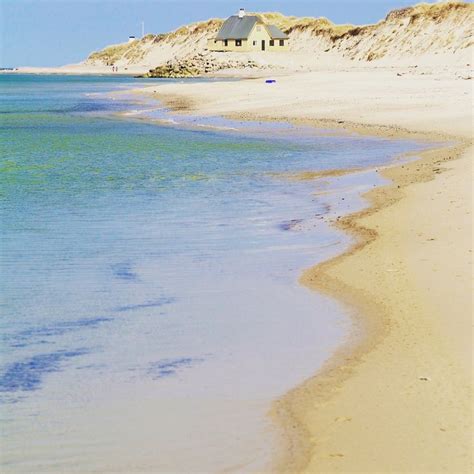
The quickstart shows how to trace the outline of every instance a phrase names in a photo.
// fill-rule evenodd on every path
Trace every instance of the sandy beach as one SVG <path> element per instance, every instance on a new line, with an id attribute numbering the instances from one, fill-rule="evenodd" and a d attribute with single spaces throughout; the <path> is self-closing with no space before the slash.
<path id="1" fill-rule="evenodd" d="M 6 340 L 0 387 L 6 401 L 3 465 L 12 472 L 113 472 L 422 473 L 473 473 L 473 274 L 472 270 L 473 146 L 473 2 L 451 0 L 432 0 L 428 3 L 391 2 L 392 11 L 380 12 L 381 2 L 308 4 L 306 12 L 288 2 L 280 12 L 225 11 L 211 2 L 183 2 L 167 13 L 157 2 L 119 2 L 111 15 L 99 1 L 88 10 L 68 1 L 40 7 L 8 4 L 5 64 L 0 72 L 4 90 L 5 184 Z M 68 18 L 75 20 L 53 48 L 44 40 Z M 291 137 L 292 143 L 275 140 L 279 128 Z M 84 32 L 95 49 L 85 54 Z M 255 187 L 254 176 L 270 178 Z M 330 180 L 340 179 L 331 193 Z"/>
<path id="2" fill-rule="evenodd" d="M 347 69 L 334 67 L 316 72 L 291 74 L 279 77 L 276 84 L 268 85 L 261 79 L 232 82 L 189 84 L 165 84 L 140 91 L 154 96 L 181 113 L 231 116 L 235 118 L 294 121 L 332 129 L 343 128 L 357 132 L 396 138 L 408 136 L 434 142 L 432 150 L 418 154 L 417 160 L 379 171 L 393 183 L 369 193 L 370 209 L 334 222 L 355 236 L 355 244 L 345 254 L 306 271 L 301 275 L 301 283 L 345 302 L 354 312 L 354 335 L 323 370 L 276 402 L 271 412 L 283 430 L 283 447 L 272 470 L 285 472 L 472 472 L 472 410 L 472 302 L 471 298 L 472 254 L 472 86 L 466 70 L 454 68 L 372 67 Z"/>

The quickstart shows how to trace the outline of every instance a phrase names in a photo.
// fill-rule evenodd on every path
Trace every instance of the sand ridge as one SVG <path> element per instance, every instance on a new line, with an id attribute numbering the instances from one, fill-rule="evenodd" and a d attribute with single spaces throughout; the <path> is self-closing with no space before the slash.
<path id="1" fill-rule="evenodd" d="M 173 64 L 192 62 L 197 54 L 204 54 L 208 64 L 222 65 L 224 69 L 232 69 L 228 61 L 241 61 L 238 70 L 249 75 L 254 74 L 254 67 L 267 72 L 313 70 L 321 64 L 364 62 L 384 64 L 422 64 L 429 63 L 466 65 L 470 61 L 469 46 L 472 42 L 471 26 L 474 19 L 474 6 L 464 2 L 450 1 L 432 5 L 422 4 L 389 12 L 385 18 L 373 25 L 337 25 L 325 18 L 301 18 L 283 15 L 277 12 L 257 13 L 266 23 L 275 24 L 288 34 L 290 53 L 235 53 L 230 55 L 225 53 L 211 53 L 207 51 L 207 40 L 215 35 L 222 24 L 223 19 L 212 19 L 183 26 L 172 32 L 158 35 L 148 35 L 138 41 L 112 46 L 91 54 L 83 63 L 84 68 L 100 67 L 106 64 L 117 64 L 122 72 L 129 68 L 142 68 L 145 72 L 169 61 Z M 196 65 L 204 73 L 206 68 Z"/>

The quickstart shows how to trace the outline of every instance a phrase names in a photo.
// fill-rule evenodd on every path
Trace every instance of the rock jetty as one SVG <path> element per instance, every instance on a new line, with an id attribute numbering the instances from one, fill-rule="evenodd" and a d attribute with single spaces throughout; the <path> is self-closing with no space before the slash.
<path id="1" fill-rule="evenodd" d="M 167 61 L 165 64 L 158 66 L 147 73 L 137 77 L 160 78 L 179 78 L 196 77 L 217 72 L 221 70 L 236 69 L 252 69 L 257 68 L 261 69 L 263 67 L 252 60 L 238 60 L 230 58 L 224 60 L 218 61 L 211 56 L 203 53 L 200 53 L 194 56 L 181 59 Z"/>

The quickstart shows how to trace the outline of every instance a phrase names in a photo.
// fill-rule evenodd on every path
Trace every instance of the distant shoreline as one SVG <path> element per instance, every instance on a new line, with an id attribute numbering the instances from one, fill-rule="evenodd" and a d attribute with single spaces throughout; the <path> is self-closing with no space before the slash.
<path id="1" fill-rule="evenodd" d="M 121 72 L 113 73 L 109 71 L 98 70 L 76 69 L 50 68 L 17 68 L 9 70 L 0 70 L 0 74 L 35 75 L 63 75 L 67 76 L 71 75 L 84 76 L 100 76 L 121 77 L 119 76 L 127 77 L 137 75 L 133 72 Z"/>

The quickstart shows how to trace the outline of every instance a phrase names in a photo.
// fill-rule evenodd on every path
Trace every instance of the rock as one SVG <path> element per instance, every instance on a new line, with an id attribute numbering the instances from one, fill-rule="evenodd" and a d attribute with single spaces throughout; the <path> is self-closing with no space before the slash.
<path id="1" fill-rule="evenodd" d="M 199 53 L 197 55 L 175 61 L 169 60 L 164 64 L 155 68 L 150 70 L 149 73 L 141 77 L 171 77 L 175 78 L 184 77 L 195 77 L 203 74 L 207 74 L 224 69 L 233 69 L 255 68 L 259 67 L 254 61 L 249 59 L 245 60 L 233 60 L 228 58 L 224 61 L 219 61 L 207 55 Z"/>

